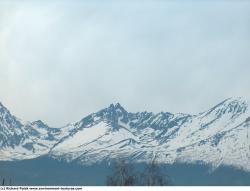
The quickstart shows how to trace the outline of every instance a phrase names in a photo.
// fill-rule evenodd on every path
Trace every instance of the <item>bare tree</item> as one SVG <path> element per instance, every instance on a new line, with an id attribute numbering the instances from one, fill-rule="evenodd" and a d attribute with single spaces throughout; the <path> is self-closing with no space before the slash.
<path id="1" fill-rule="evenodd" d="M 167 186 L 172 185 L 171 181 L 168 175 L 164 172 L 162 170 L 160 166 L 156 161 L 156 157 L 154 157 L 154 158 L 150 164 L 148 164 L 142 173 L 138 172 L 136 172 L 135 174 L 133 165 L 130 163 L 126 163 L 126 161 L 121 159 L 116 161 L 114 168 L 114 172 L 112 176 L 108 176 L 107 178 L 107 182 L 106 182 L 108 186 L 135 186 L 139 185 L 146 186 Z"/>
<path id="2" fill-rule="evenodd" d="M 142 173 L 140 182 L 141 182 L 142 185 L 149 186 L 168 186 L 172 185 L 170 178 L 166 173 L 161 170 L 160 165 L 156 162 L 155 158 L 154 158 L 151 163 L 147 166 L 144 172 Z"/>
<path id="3" fill-rule="evenodd" d="M 136 178 L 133 172 L 133 168 L 132 168 L 131 164 L 126 163 L 125 160 L 119 159 L 115 164 L 115 171 L 113 175 L 107 177 L 107 185 L 110 186 L 131 186 L 136 184 Z"/>

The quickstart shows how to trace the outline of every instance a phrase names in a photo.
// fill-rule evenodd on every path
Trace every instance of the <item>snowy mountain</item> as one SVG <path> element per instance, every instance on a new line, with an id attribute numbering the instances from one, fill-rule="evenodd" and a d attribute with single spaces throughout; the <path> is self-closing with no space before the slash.
<path id="1" fill-rule="evenodd" d="M 46 155 L 55 159 L 67 161 L 67 162 L 76 161 L 82 164 L 92 164 L 119 158 L 124 158 L 136 162 L 150 162 L 154 157 L 158 162 L 171 164 L 175 162 L 190 163 L 203 163 L 211 165 L 214 168 L 224 165 L 233 166 L 250 172 L 250 115 L 248 102 L 240 98 L 230 98 L 220 103 L 209 110 L 196 115 L 180 114 L 174 114 L 166 112 L 154 113 L 150 112 L 146 112 L 131 113 L 127 111 L 119 104 L 112 104 L 108 107 L 90 115 L 75 123 L 70 124 L 62 128 L 52 128 L 40 121 L 33 122 L 24 124 L 10 113 L 4 106 L 0 105 L 0 160 L 21 160 Z"/>
<path id="2" fill-rule="evenodd" d="M 0 148 L 5 147 L 9 147 L 13 148 L 21 143 L 25 138 L 25 136 L 21 127 L 22 127 L 22 125 L 20 121 L 17 118 L 10 114 L 10 113 L 0 102 Z"/>
<path id="3" fill-rule="evenodd" d="M 0 160 L 10 160 L 23 159 L 34 158 L 44 154 L 47 154 L 52 146 L 59 141 L 61 129 L 55 128 L 51 128 L 39 120 L 37 121 L 24 123 L 9 112 L 9 110 L 0 103 Z"/>

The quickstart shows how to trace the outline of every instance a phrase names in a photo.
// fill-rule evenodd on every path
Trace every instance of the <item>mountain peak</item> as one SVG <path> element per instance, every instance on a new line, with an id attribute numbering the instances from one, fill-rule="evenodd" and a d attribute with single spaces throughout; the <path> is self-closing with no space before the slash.
<path id="1" fill-rule="evenodd" d="M 12 115 L 8 109 L 0 102 L 0 112 L 3 118 L 4 115 L 6 119 L 6 117 L 10 119 L 12 118 L 16 120 L 16 117 Z"/>
<path id="2" fill-rule="evenodd" d="M 122 107 L 120 103 L 118 102 L 116 103 L 111 103 L 109 107 L 112 107 L 117 108 Z"/>
<path id="3" fill-rule="evenodd" d="M 0 138 L 0 150 L 10 148 L 11 153 L 16 146 L 16 154 L 12 155 L 6 155 L 7 159 L 13 160 L 9 156 L 14 156 L 13 159 L 22 159 L 40 156 L 46 154 L 59 159 L 64 159 L 69 162 L 75 160 L 88 163 L 98 162 L 108 159 L 112 159 L 118 156 L 125 157 L 132 157 L 129 159 L 148 162 L 156 153 L 158 161 L 164 163 L 173 162 L 180 159 L 184 161 L 203 161 L 217 166 L 219 160 L 222 165 L 232 165 L 242 167 L 250 171 L 249 159 L 248 155 L 243 154 L 249 152 L 249 146 L 246 136 L 246 128 L 250 127 L 250 121 L 247 109 L 247 102 L 240 98 L 228 98 L 211 109 L 196 116 L 192 116 L 187 114 L 173 114 L 166 112 L 154 113 L 145 111 L 134 113 L 126 111 L 119 103 L 115 103 L 85 117 L 81 120 L 62 129 L 57 129 L 49 127 L 40 120 L 24 125 L 6 111 L 8 111 L 1 103 L 0 108 L 5 110 L 1 113 L 0 111 Z M 20 146 L 26 155 L 20 155 Z"/>
<path id="4" fill-rule="evenodd" d="M 0 112 L 7 111 L 9 110 L 2 104 L 2 103 L 1 101 L 0 104 Z"/>
<path id="5" fill-rule="evenodd" d="M 222 102 L 225 107 L 235 108 L 234 109 L 237 107 L 246 108 L 247 106 L 247 102 L 241 97 L 235 97 L 237 98 L 232 97 L 230 98 L 229 98 L 225 100 L 223 101 L 225 102 Z"/>
<path id="6" fill-rule="evenodd" d="M 222 102 L 229 103 L 233 102 L 238 103 L 242 103 L 247 101 L 242 97 L 231 97 L 226 99 Z"/>
<path id="7" fill-rule="evenodd" d="M 114 103 L 110 104 L 109 108 L 116 111 L 126 112 L 126 109 L 125 111 L 124 106 L 123 108 L 119 102 L 118 102 L 114 104 L 112 104 Z"/>
<path id="8" fill-rule="evenodd" d="M 205 116 L 207 116 L 209 114 L 213 113 L 218 116 L 220 116 L 226 113 L 230 113 L 234 115 L 236 114 L 243 113 L 247 110 L 248 106 L 247 102 L 241 97 L 233 97 L 226 99 L 212 108 L 206 112 L 205 111 Z"/>
<path id="9" fill-rule="evenodd" d="M 119 108 L 122 107 L 120 103 L 118 101 L 115 105 L 115 108 Z"/>
<path id="10" fill-rule="evenodd" d="M 30 124 L 35 125 L 36 125 L 40 128 L 46 128 L 49 126 L 47 125 L 42 121 L 40 120 L 36 120 L 38 121 L 34 121 Z"/>

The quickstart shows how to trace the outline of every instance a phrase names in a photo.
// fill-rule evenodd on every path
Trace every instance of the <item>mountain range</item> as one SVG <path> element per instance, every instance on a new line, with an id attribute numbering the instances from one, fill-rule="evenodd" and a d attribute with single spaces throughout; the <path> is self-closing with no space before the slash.
<path id="1" fill-rule="evenodd" d="M 230 166 L 250 172 L 250 121 L 249 102 L 241 98 L 230 98 L 225 100 L 208 110 L 195 115 L 179 113 L 175 114 L 167 112 L 162 112 L 156 113 L 144 111 L 135 113 L 129 112 L 122 107 L 119 103 L 111 105 L 95 113 L 89 115 L 74 123 L 71 123 L 61 128 L 49 126 L 40 120 L 32 122 L 24 122 L 11 114 L 9 110 L 0 103 L 0 161 L 19 161 L 29 159 L 33 159 L 44 156 L 60 161 L 64 161 L 68 163 L 75 162 L 82 165 L 90 165 L 104 162 L 108 162 L 118 158 L 124 158 L 135 163 L 150 163 L 153 159 L 162 164 L 184 163 L 193 164 L 204 164 L 209 165 L 211 169 L 215 169 L 221 166 Z"/>

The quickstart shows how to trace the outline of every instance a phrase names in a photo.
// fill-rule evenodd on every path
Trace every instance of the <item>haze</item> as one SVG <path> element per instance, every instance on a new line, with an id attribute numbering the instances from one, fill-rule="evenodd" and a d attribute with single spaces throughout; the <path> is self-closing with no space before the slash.
<path id="1" fill-rule="evenodd" d="M 31 121 L 40 119 L 53 126 L 63 126 L 70 122 L 74 122 L 113 103 L 119 102 L 129 111 L 134 112 L 147 110 L 155 112 L 166 111 L 174 113 L 178 112 L 195 114 L 208 109 L 219 102 L 229 97 L 239 96 L 249 98 L 250 94 L 250 3 L 246 1 L 143 1 L 69 1 L 0 1 L 0 101 L 16 116 L 22 119 Z"/>

